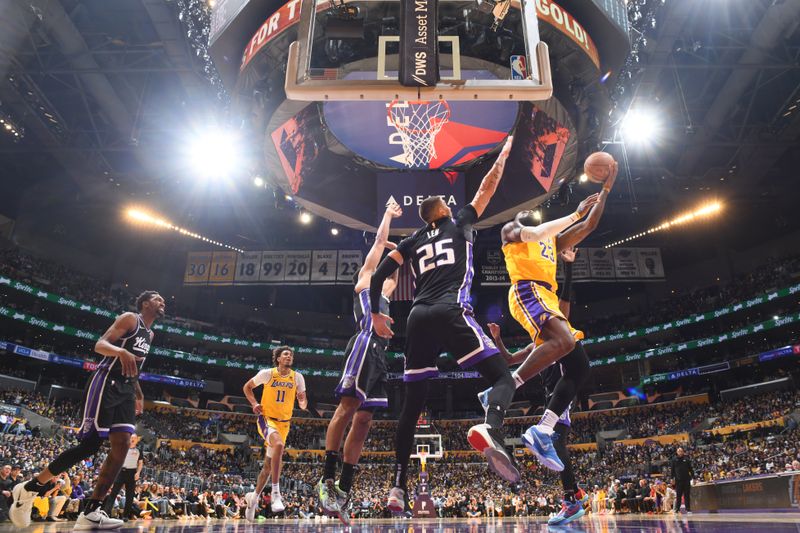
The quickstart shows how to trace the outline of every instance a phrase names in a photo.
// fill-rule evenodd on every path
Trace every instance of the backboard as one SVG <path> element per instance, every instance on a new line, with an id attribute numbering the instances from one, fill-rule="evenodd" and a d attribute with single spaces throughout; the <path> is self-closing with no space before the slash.
<path id="1" fill-rule="evenodd" d="M 496 5 L 490 0 L 480 9 L 478 0 L 304 0 L 302 4 L 297 39 L 289 48 L 285 89 L 288 99 L 307 101 L 411 101 L 415 100 L 524 101 L 546 100 L 553 94 L 547 45 L 539 40 L 539 24 L 535 11 L 535 0 L 504 0 Z M 423 61 L 425 53 L 413 43 L 439 51 Z M 413 17 L 417 7 L 426 9 L 426 16 Z M 436 22 L 438 38 L 433 36 L 431 19 Z"/>

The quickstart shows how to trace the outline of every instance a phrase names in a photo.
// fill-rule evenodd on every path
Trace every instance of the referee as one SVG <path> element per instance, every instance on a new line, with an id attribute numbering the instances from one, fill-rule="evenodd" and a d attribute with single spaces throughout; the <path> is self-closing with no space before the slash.
<path id="1" fill-rule="evenodd" d="M 131 434 L 130 447 L 128 451 L 121 470 L 110 492 L 105 501 L 104 508 L 106 514 L 111 515 L 115 500 L 123 486 L 125 487 L 125 507 L 123 517 L 124 520 L 134 520 L 138 517 L 133 512 L 133 502 L 136 483 L 139 479 L 143 464 L 143 460 L 140 452 L 137 446 L 139 440 L 137 434 Z"/>
<path id="2" fill-rule="evenodd" d="M 679 447 L 676 452 L 676 456 L 672 459 L 671 470 L 672 477 L 675 481 L 676 499 L 674 512 L 679 514 L 682 497 L 684 501 L 687 514 L 691 514 L 691 505 L 690 507 L 691 498 L 690 494 L 691 490 L 691 481 L 694 477 L 694 471 L 690 460 L 685 454 L 683 448 Z"/>

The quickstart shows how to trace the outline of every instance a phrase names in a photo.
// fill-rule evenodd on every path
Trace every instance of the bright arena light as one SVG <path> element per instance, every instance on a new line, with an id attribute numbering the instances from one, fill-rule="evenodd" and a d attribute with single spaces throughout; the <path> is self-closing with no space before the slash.
<path id="1" fill-rule="evenodd" d="M 584 173 L 582 173 L 579 178 L 579 182 L 582 183 L 586 183 L 588 180 L 588 176 Z"/>
<path id="2" fill-rule="evenodd" d="M 260 176 L 256 176 L 253 180 L 254 186 L 259 187 L 259 188 L 264 187 L 265 182 L 263 178 Z"/>
<path id="3" fill-rule="evenodd" d="M 243 250 L 235 247 L 209 238 L 177 226 L 168 220 L 138 208 L 132 207 L 125 210 L 125 215 L 133 222 L 141 224 L 146 224 L 173 231 L 185 236 L 200 240 L 204 242 L 232 250 L 244 254 Z"/>
<path id="4" fill-rule="evenodd" d="M 333 236 L 337 236 L 339 233 L 339 229 L 334 227 L 335 228 L 331 228 L 331 233 Z"/>
<path id="5" fill-rule="evenodd" d="M 229 131 L 220 129 L 208 131 L 195 139 L 189 146 L 189 156 L 193 169 L 201 176 L 207 179 L 216 179 L 228 177 L 238 169 L 241 163 L 242 159 L 237 143 L 236 135 Z"/>
<path id="6" fill-rule="evenodd" d="M 302 212 L 300 215 L 299 219 L 302 224 L 308 224 L 311 222 L 312 218 L 310 214 L 306 212 Z"/>
<path id="7" fill-rule="evenodd" d="M 633 144 L 645 144 L 653 142 L 657 138 L 660 131 L 660 121 L 657 114 L 651 110 L 641 109 L 630 109 L 622 121 L 621 132 L 624 140 Z"/>
<path id="8" fill-rule="evenodd" d="M 609 248 L 630 242 L 635 239 L 661 231 L 665 230 L 704 218 L 715 216 L 721 212 L 724 207 L 722 203 L 718 201 L 714 201 L 702 205 L 695 210 L 677 216 L 671 220 L 649 229 L 620 240 L 608 244 L 603 248 Z"/>

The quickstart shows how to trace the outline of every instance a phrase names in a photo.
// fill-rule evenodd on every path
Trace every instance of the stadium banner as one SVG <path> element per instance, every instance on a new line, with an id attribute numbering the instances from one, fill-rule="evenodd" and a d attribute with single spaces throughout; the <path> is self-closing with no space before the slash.
<path id="1" fill-rule="evenodd" d="M 770 292 L 712 311 L 701 313 L 677 320 L 624 333 L 619 333 L 582 340 L 583 345 L 587 345 L 645 336 L 653 333 L 713 319 L 727 314 L 754 307 L 777 299 L 800 293 L 800 283 L 794 285 Z M 187 337 L 203 341 L 214 342 L 264 350 L 270 350 L 280 345 L 281 341 L 252 341 L 204 333 L 173 326 L 156 323 L 153 327 L 154 330 Z M 116 316 L 113 312 L 56 295 L 0 275 L 0 284 L 49 301 L 109 318 Z M 297 347 L 297 353 L 310 353 L 318 355 L 343 356 L 345 351 L 308 347 Z M 340 273 L 344 270 L 344 264 L 352 279 L 351 270 L 361 262 L 361 251 L 355 251 L 346 257 L 352 261 L 338 264 Z M 781 317 L 776 320 L 767 321 L 761 324 L 777 323 L 777 327 L 784 324 Z M 387 352 L 392 358 L 401 358 L 404 354 L 397 352 Z M 780 356 L 770 352 L 764 352 L 765 360 Z M 612 363 L 605 363 L 599 360 L 591 362 L 594 367 Z M 67 326 L 54 325 L 54 331 L 63 331 Z M 741 330 L 737 330 L 731 335 L 742 336 Z M 800 355 L 800 349 L 793 347 L 793 353 Z M 5 311 L 13 314 L 13 310 L 7 309 Z M 658 350 L 668 349 L 672 347 L 668 346 Z M 339 259 L 344 252 L 340 251 Z M 0 308 L 0 316 L 4 308 Z M 672 345 L 680 347 L 685 345 Z M 757 329 L 752 334 L 761 330 Z M 628 356 L 618 356 L 624 358 Z"/>
<path id="2" fill-rule="evenodd" d="M 727 481 L 718 481 L 710 483 L 697 483 L 692 490 L 692 502 L 693 510 L 715 512 L 719 510 L 766 509 L 781 509 L 797 511 L 800 506 L 800 473 L 795 472 L 768 476 L 763 476 Z"/>
<path id="3" fill-rule="evenodd" d="M 210 268 L 213 256 L 213 252 L 188 252 L 186 268 L 184 275 L 184 284 L 189 285 L 200 284 L 205 285 L 208 283 Z"/>
<path id="4" fill-rule="evenodd" d="M 579 248 L 573 266 L 573 281 L 579 282 L 598 281 L 604 282 L 627 281 L 663 281 L 665 276 L 660 249 L 656 248 Z M 502 250 L 494 248 L 490 248 L 478 253 L 478 266 L 480 284 L 484 286 L 508 286 L 510 282 L 506 269 Z M 562 262 L 558 261 L 556 279 L 563 282 L 564 275 Z"/>
<path id="5" fill-rule="evenodd" d="M 98 363 L 90 361 L 86 361 L 73 357 L 64 356 L 40 350 L 36 350 L 7 341 L 0 341 L 0 349 L 22 356 L 36 359 L 48 362 L 82 368 L 87 371 L 95 371 Z M 194 388 L 203 389 L 205 385 L 204 381 L 173 376 L 169 376 L 142 372 L 138 377 L 143 381 L 161 383 L 186 388 Z"/>
<path id="6" fill-rule="evenodd" d="M 215 286 L 269 284 L 297 285 L 351 283 L 353 274 L 360 269 L 363 261 L 363 253 L 359 250 L 292 250 L 288 251 L 251 251 L 243 253 L 227 252 L 188 252 L 183 285 L 198 286 Z"/>
<path id="7" fill-rule="evenodd" d="M 757 422 L 734 425 L 713 429 L 704 430 L 704 433 L 712 435 L 726 435 L 739 432 L 746 432 L 768 427 L 781 426 L 785 425 L 785 417 L 781 416 L 782 417 L 770 420 L 766 420 Z"/>

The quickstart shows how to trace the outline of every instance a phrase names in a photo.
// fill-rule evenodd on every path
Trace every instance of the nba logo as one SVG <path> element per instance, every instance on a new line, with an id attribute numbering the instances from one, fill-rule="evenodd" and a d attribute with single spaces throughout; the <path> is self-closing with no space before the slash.
<path id="1" fill-rule="evenodd" d="M 522 55 L 511 55 L 510 58 L 511 75 L 511 79 L 516 80 L 520 80 L 527 79 L 528 76 L 527 71 L 526 60 L 526 56 Z"/>

